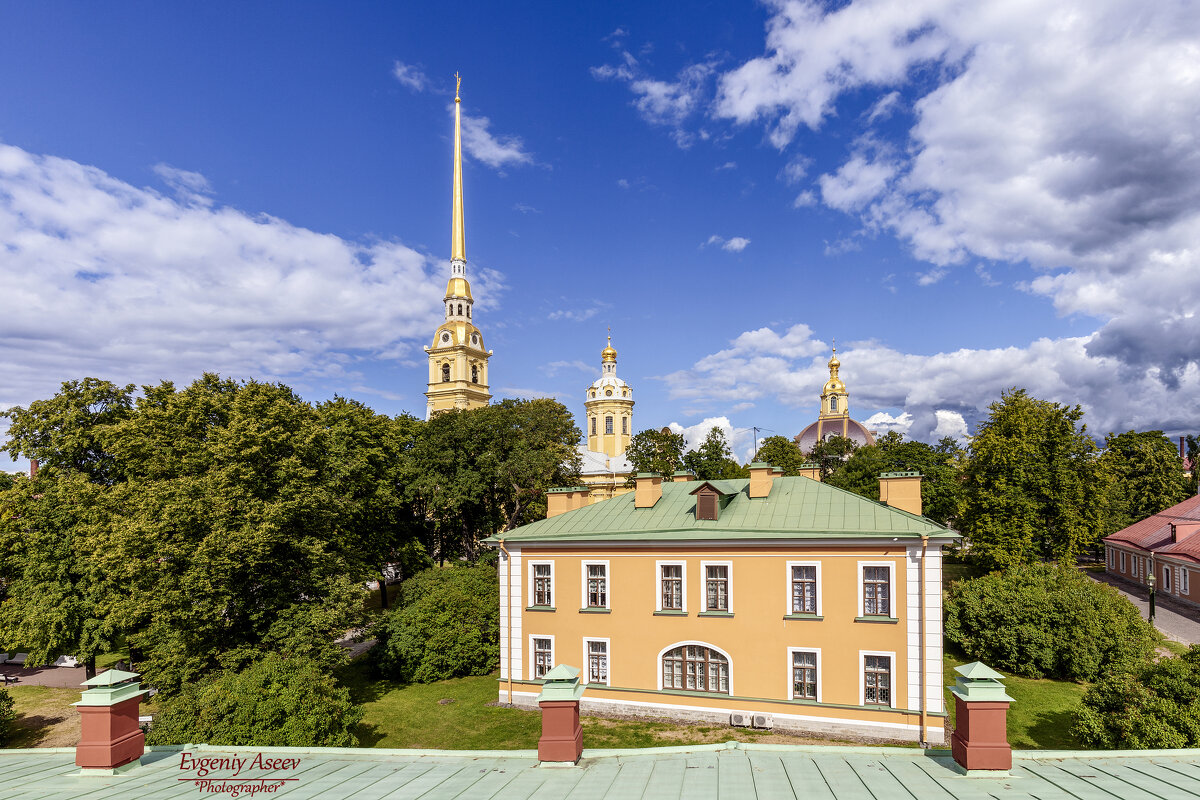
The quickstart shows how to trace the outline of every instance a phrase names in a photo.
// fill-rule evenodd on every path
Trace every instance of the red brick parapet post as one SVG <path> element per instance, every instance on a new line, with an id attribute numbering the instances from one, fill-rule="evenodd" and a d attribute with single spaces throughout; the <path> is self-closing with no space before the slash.
<path id="1" fill-rule="evenodd" d="M 560 664 L 545 674 L 543 688 L 537 699 L 542 712 L 542 734 L 538 742 L 538 762 L 577 763 L 582 754 L 582 733 L 579 712 L 579 700 L 585 687 L 579 684 L 579 670 L 570 666 Z"/>
<path id="2" fill-rule="evenodd" d="M 952 691 L 955 699 L 956 714 L 955 729 L 951 739 L 952 754 L 955 762 L 969 773 L 975 771 L 1008 771 L 1012 765 L 1012 751 L 1007 739 L 1006 723 L 1007 711 L 1013 699 L 1006 694 L 1000 680 L 1003 676 L 980 662 L 954 668 L 960 674 Z"/>
<path id="3" fill-rule="evenodd" d="M 82 693 L 81 701 L 74 703 L 81 715 L 81 740 L 76 749 L 76 765 L 82 768 L 82 774 L 110 775 L 137 766 L 145 750 L 145 735 L 139 725 L 139 709 L 141 698 L 145 693 L 136 680 L 139 674 L 115 670 L 108 670 L 82 684 L 91 687 Z"/>

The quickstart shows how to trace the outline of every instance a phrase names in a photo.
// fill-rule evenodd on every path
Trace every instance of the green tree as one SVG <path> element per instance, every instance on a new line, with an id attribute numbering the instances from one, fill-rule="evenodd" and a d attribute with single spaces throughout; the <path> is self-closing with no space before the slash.
<path id="1" fill-rule="evenodd" d="M 402 584 L 399 607 L 388 614 L 375 630 L 379 641 L 372 652 L 378 669 L 384 676 L 404 682 L 426 683 L 456 677 L 490 674 L 499 664 L 499 590 L 497 570 L 492 566 L 432 568 L 410 578 Z"/>
<path id="2" fill-rule="evenodd" d="M 1110 750 L 1200 747 L 1200 645 L 1194 645 L 1180 656 L 1144 663 L 1136 669 L 1107 675 L 1085 693 L 1073 732 L 1085 746 Z"/>
<path id="3" fill-rule="evenodd" d="M 0 746 L 9 744 L 16 730 L 16 721 L 17 717 L 14 700 L 6 689 L 0 688 Z"/>
<path id="4" fill-rule="evenodd" d="M 184 689 L 180 694 L 166 700 L 147 737 L 147 743 L 154 745 L 174 745 L 200 743 L 219 746 L 292 747 L 351 747 L 359 744 L 353 730 L 362 719 L 363 709 L 352 702 L 346 689 L 338 687 L 333 679 L 316 665 L 301 658 L 287 658 L 278 654 L 269 654 L 239 671 L 222 671 Z"/>
<path id="5" fill-rule="evenodd" d="M 950 524 L 955 518 L 961 497 L 961 484 L 956 464 L 957 457 L 960 452 L 952 439 L 943 439 L 937 447 L 907 439 L 895 431 L 891 431 L 878 439 L 875 444 L 858 448 L 828 478 L 829 483 L 875 500 L 880 498 L 878 477 L 881 473 L 899 471 L 919 471 L 922 475 L 921 490 L 923 515 L 942 524 Z"/>
<path id="6" fill-rule="evenodd" d="M 748 477 L 749 472 L 734 460 L 723 431 L 715 427 L 709 431 L 704 440 L 696 449 L 685 453 L 683 459 L 685 468 L 693 472 L 701 480 L 712 480 Z"/>
<path id="7" fill-rule="evenodd" d="M 857 442 L 847 437 L 833 435 L 815 442 L 811 450 L 807 455 L 809 460 L 820 465 L 821 477 L 822 481 L 826 481 L 834 474 L 843 468 L 845 463 L 858 448 Z"/>
<path id="8" fill-rule="evenodd" d="M 762 439 L 753 461 L 767 463 L 782 470 L 784 476 L 796 476 L 800 474 L 800 468 L 807 460 L 797 444 L 793 440 L 783 436 L 776 435 Z"/>
<path id="9" fill-rule="evenodd" d="M 985 567 L 1010 567 L 1049 559 L 1070 565 L 1109 528 L 1109 477 L 1100 464 L 1096 444 L 1086 432 L 1082 410 L 1032 398 L 1022 389 L 1012 389 L 989 407 L 991 412 L 972 439 L 963 476 L 962 530 L 969 540 L 971 557 Z"/>
<path id="10" fill-rule="evenodd" d="M 653 472 L 667 477 L 683 469 L 687 442 L 683 434 L 675 434 L 666 429 L 660 431 L 650 429 L 634 434 L 624 455 L 633 468 L 627 484 L 632 486 L 637 472 Z"/>
<path id="11" fill-rule="evenodd" d="M 1112 587 L 1091 580 L 1073 568 L 1046 564 L 1036 564 L 952 583 L 946 600 L 945 635 L 971 659 L 979 659 L 999 670 L 1033 678 L 1051 678 L 1076 681 L 1093 681 L 1103 675 L 1135 669 L 1150 657 L 1159 638 L 1135 607 Z"/>
<path id="12" fill-rule="evenodd" d="M 1188 462 L 1190 469 L 1190 474 L 1185 485 L 1185 491 L 1188 496 L 1194 496 L 1200 492 L 1200 439 L 1189 434 L 1186 438 L 1186 450 Z"/>
<path id="13" fill-rule="evenodd" d="M 1111 496 L 1112 508 L 1111 529 L 1116 531 L 1185 500 L 1187 484 L 1177 450 L 1161 431 L 1137 432 L 1129 431 L 1121 434 L 1109 434 L 1105 441 L 1105 449 L 1100 458 L 1102 466 L 1107 469 L 1113 480 Z"/>

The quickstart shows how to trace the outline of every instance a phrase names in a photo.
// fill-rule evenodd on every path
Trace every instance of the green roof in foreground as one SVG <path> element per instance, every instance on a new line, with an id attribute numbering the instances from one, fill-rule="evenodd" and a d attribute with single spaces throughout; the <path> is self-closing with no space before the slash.
<path id="1" fill-rule="evenodd" d="M 727 744 L 630 750 L 586 750 L 576 767 L 539 767 L 534 751 L 411 751 L 379 749 L 229 748 L 202 746 L 155 748 L 144 756 L 141 765 L 117 776 L 79 776 L 72 749 L 0 751 L 0 785 L 7 800 L 58 800 L 68 798 L 111 800 L 231 796 L 231 787 L 274 786 L 272 792 L 240 790 L 239 797 L 336 798 L 347 800 L 490 798 L 494 800 L 616 798 L 713 798 L 717 800 L 845 798 L 849 800 L 1031 798 L 1200 797 L 1200 750 L 1098 752 L 1016 751 L 1011 775 L 971 777 L 958 774 L 948 751 L 905 748 Z M 192 766 L 198 758 L 246 758 L 238 783 L 225 783 L 235 772 L 219 767 L 201 778 Z M 286 768 L 268 771 L 252 763 L 259 753 L 262 760 L 288 760 Z"/>
<path id="2" fill-rule="evenodd" d="M 748 494 L 749 479 L 710 481 L 722 492 L 733 496 L 720 510 L 718 520 L 696 520 L 695 514 L 697 482 L 662 483 L 662 498 L 651 508 L 635 508 L 632 492 L 517 528 L 503 535 L 505 542 L 591 540 L 601 539 L 615 541 L 717 539 L 802 539 L 811 538 L 914 537 L 954 538 L 957 533 L 928 519 L 902 511 L 842 489 L 803 477 L 776 477 L 767 498 L 750 498 Z M 494 536 L 485 541 L 494 542 L 500 537 Z"/>

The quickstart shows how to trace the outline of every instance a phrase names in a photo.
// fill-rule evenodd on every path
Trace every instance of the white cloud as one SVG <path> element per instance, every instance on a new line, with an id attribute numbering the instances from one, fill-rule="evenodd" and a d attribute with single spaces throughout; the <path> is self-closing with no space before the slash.
<path id="1" fill-rule="evenodd" d="M 508 165 L 521 165 L 534 163 L 532 155 L 526 151 L 522 140 L 519 136 L 495 135 L 489 131 L 491 120 L 483 116 L 473 116 L 463 113 L 461 119 L 463 148 L 469 156 L 493 168 L 501 168 Z"/>
<path id="2" fill-rule="evenodd" d="M 673 433 L 684 435 L 687 442 L 687 451 L 697 450 L 713 428 L 720 429 L 724 435 L 734 459 L 742 463 L 748 462 L 753 455 L 753 432 L 747 428 L 735 428 L 727 416 L 707 417 L 700 422 L 687 427 L 677 422 L 671 422 L 668 426 Z"/>
<path id="3" fill-rule="evenodd" d="M 176 168 L 164 163 L 154 165 L 153 170 L 176 195 L 181 202 L 191 205 L 211 206 L 213 190 L 207 178 L 199 173 Z"/>
<path id="4" fill-rule="evenodd" d="M 852 415 L 882 427 L 894 426 L 921 440 L 934 441 L 944 435 L 959 437 L 987 414 L 987 405 L 998 400 L 1003 391 L 1018 385 L 1040 399 L 1084 407 L 1089 430 L 1099 437 L 1110 431 L 1162 429 L 1170 434 L 1194 432 L 1197 423 L 1194 399 L 1200 391 L 1200 366 L 1188 365 L 1174 385 L 1161 380 L 1159 371 L 1130 372 L 1115 357 L 1094 355 L 1088 351 L 1092 337 L 1038 339 L 1023 347 L 957 350 L 928 355 L 906 354 L 872 341 L 839 348 L 841 375 L 850 391 Z M 713 407 L 765 398 L 805 411 L 797 416 L 796 434 L 817 410 L 817 400 L 827 375 L 828 347 L 804 325 L 794 325 L 782 335 L 769 328 L 745 332 L 731 342 L 731 347 L 701 358 L 690 368 L 664 376 L 672 398 L 685 400 L 693 407 Z M 881 409 L 900 409 L 900 413 L 874 414 Z"/>
<path id="5" fill-rule="evenodd" d="M 711 79 L 715 72 L 715 64 L 706 62 L 688 65 L 678 72 L 674 80 L 664 81 L 649 76 L 634 56 L 622 47 L 619 42 L 614 42 L 614 47 L 622 61 L 616 65 L 608 64 L 590 68 L 591 75 L 597 80 L 616 80 L 627 84 L 634 96 L 633 105 L 644 120 L 651 124 L 670 128 L 672 137 L 678 146 L 685 149 L 691 146 L 698 136 L 702 140 L 710 137 L 704 130 L 694 133 L 685 127 L 685 122 L 703 108 Z"/>
<path id="6" fill-rule="evenodd" d="M 157 382 L 163 379 L 191 380 L 206 369 L 240 377 L 315 380 L 325 377 L 353 378 L 363 357 L 406 359 L 440 321 L 439 302 L 448 268 L 395 241 L 356 242 L 302 228 L 268 215 L 252 216 L 236 209 L 183 203 L 115 179 L 100 170 L 65 159 L 31 154 L 17 147 L 0 145 L 0 275 L 4 288 L 0 293 L 0 407 L 51 395 L 62 380 L 94 376 L 121 382 Z M 486 289 L 479 296 L 490 299 L 501 276 L 479 269 L 472 280 Z M 194 188 L 206 186 L 198 176 L 189 180 Z"/>
<path id="7" fill-rule="evenodd" d="M 528 204 L 517 202 L 519 203 L 514 204 L 513 209 L 523 214 L 538 214 L 542 213 L 540 209 Z"/>
<path id="8" fill-rule="evenodd" d="M 805 190 L 798 195 L 793 202 L 793 208 L 799 208 L 810 207 L 816 205 L 817 199 L 814 193 L 810 190 Z"/>
<path id="9" fill-rule="evenodd" d="M 398 60 L 394 62 L 392 74 L 401 84 L 416 92 L 424 92 L 429 86 L 429 79 L 420 67 L 403 63 Z"/>
<path id="10" fill-rule="evenodd" d="M 710 236 L 708 240 L 701 244 L 701 248 L 711 245 L 717 246 L 726 251 L 739 253 L 745 250 L 750 243 L 750 239 L 743 237 L 737 236 L 726 239 L 715 234 Z"/>
<path id="11" fill-rule="evenodd" d="M 542 371 L 551 377 L 555 376 L 559 371 L 566 370 L 577 370 L 586 373 L 594 373 L 598 372 L 598 367 L 587 363 L 581 360 L 560 360 L 546 363 L 540 367 Z"/>

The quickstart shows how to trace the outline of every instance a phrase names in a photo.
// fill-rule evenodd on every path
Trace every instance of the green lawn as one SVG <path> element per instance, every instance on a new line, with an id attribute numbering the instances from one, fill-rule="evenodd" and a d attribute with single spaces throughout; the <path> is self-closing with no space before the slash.
<path id="1" fill-rule="evenodd" d="M 1016 749 L 1081 749 L 1079 742 L 1071 735 L 1070 730 L 1074 723 L 1076 710 L 1087 687 L 1079 684 L 1049 680 L 1009 677 L 1004 680 L 1007 693 L 1014 699 L 1008 712 L 1007 725 L 1009 743 Z M 945 659 L 946 704 L 953 723 L 954 711 L 954 698 L 949 692 L 957 675 L 953 668 L 967 662 L 948 653 Z"/>
<path id="2" fill-rule="evenodd" d="M 447 680 L 432 684 L 403 685 L 371 681 L 365 662 L 361 658 L 338 676 L 365 708 L 365 717 L 357 732 L 361 746 L 428 749 L 535 749 L 541 728 L 540 712 L 496 706 L 499 685 L 495 675 Z M 734 740 L 751 742 L 834 743 L 719 725 L 692 725 L 643 720 L 584 717 L 582 721 L 585 746 L 589 748 L 622 748 L 714 743 Z"/>

